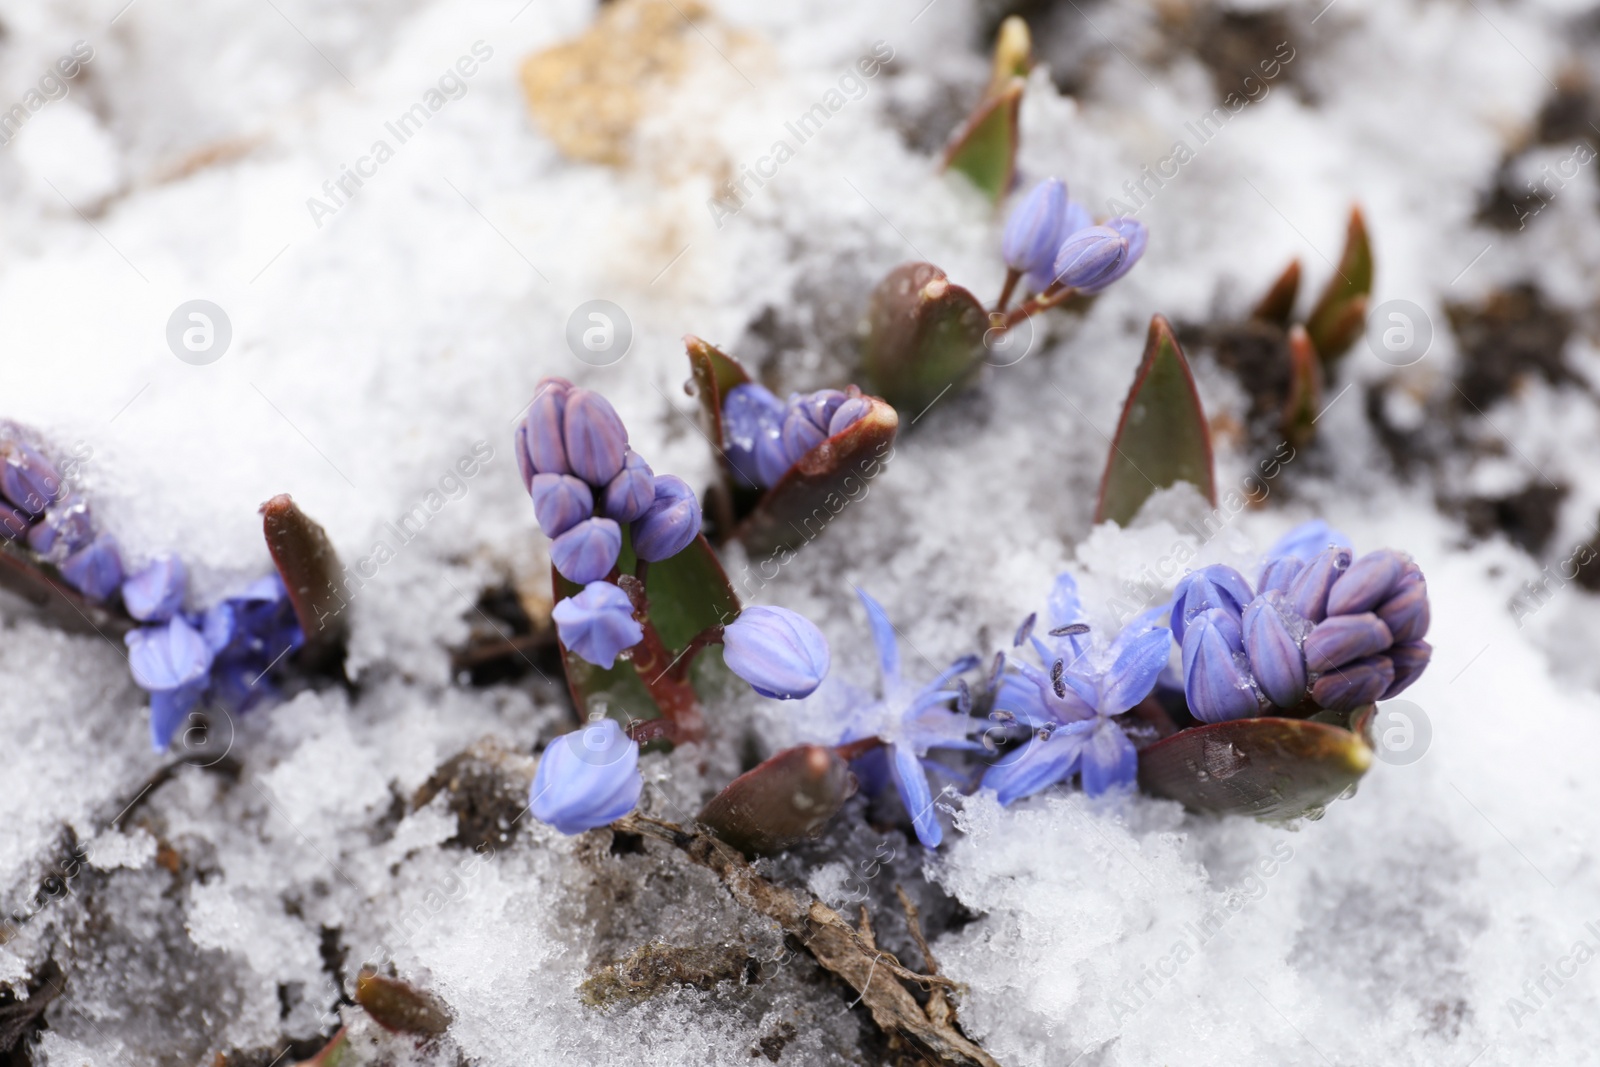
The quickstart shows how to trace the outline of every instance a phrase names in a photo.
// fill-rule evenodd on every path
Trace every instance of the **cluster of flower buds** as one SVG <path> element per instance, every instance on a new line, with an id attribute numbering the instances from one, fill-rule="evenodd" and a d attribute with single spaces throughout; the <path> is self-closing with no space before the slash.
<path id="1" fill-rule="evenodd" d="M 745 485 L 770 489 L 811 450 L 861 420 L 870 410 L 871 404 L 855 385 L 845 391 L 826 389 L 807 394 L 792 393 L 786 403 L 758 383 L 745 383 L 732 388 L 725 399 L 722 413 L 728 460 Z"/>
<path id="2" fill-rule="evenodd" d="M 1171 614 L 1172 633 L 1182 647 L 1184 689 L 1191 713 L 1206 723 L 1266 714 L 1273 708 L 1294 708 L 1308 699 L 1321 708 L 1344 711 L 1401 693 L 1420 676 L 1432 653 L 1424 638 L 1431 619 L 1426 584 L 1419 567 L 1404 554 L 1382 549 L 1354 559 L 1348 541 L 1319 522 L 1293 532 L 1268 555 L 1255 591 L 1238 571 L 1218 564 L 1189 574 L 1177 587 Z"/>
<path id="3" fill-rule="evenodd" d="M 1130 217 L 1116 217 L 1097 225 L 1082 203 L 1069 198 L 1065 182 L 1052 177 L 1036 185 L 1011 213 L 1003 233 L 1001 254 L 1010 270 L 1025 277 L 1038 293 L 1069 288 L 1085 294 L 1098 293 L 1128 273 L 1143 254 L 1149 234 L 1142 222 Z"/>
<path id="4" fill-rule="evenodd" d="M 254 582 L 241 596 L 225 599 L 200 613 L 182 613 L 185 574 L 181 561 L 165 556 L 124 586 L 124 600 L 132 613 L 135 601 L 156 607 L 151 613 L 136 616 L 152 623 L 125 635 L 134 681 L 151 694 L 151 739 L 156 751 L 165 751 L 182 722 L 203 698 L 228 712 L 243 712 L 277 692 L 266 676 L 287 653 L 305 642 L 281 579 L 275 574 Z M 142 581 L 142 589 L 129 588 Z"/>
<path id="5" fill-rule="evenodd" d="M 96 532 L 87 501 L 68 487 L 55 466 L 36 449 L 19 439 L 0 435 L 0 538 L 21 542 L 56 568 L 63 581 L 97 603 L 111 599 L 124 582 L 123 566 L 117 542 L 109 533 Z"/>

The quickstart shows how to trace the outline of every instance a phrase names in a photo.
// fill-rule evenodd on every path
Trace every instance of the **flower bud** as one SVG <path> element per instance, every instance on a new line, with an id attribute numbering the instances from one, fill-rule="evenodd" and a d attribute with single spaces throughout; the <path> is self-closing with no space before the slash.
<path id="1" fill-rule="evenodd" d="M 782 441 L 787 467 L 791 467 L 813 449 L 826 440 L 826 423 L 819 427 L 809 416 L 803 405 L 791 401 L 786 410 L 782 431 Z"/>
<path id="2" fill-rule="evenodd" d="M 1330 710 L 1349 711 L 1379 699 L 1393 683 L 1395 676 L 1394 664 L 1387 655 L 1375 655 L 1353 661 L 1320 676 L 1312 687 L 1312 697 L 1317 704 Z"/>
<path id="3" fill-rule="evenodd" d="M 778 699 L 789 699 L 807 696 L 816 689 L 828 672 L 831 658 L 826 640 L 814 625 L 796 612 L 778 607 L 750 606 L 724 629 L 724 660 L 728 668 L 763 695 Z"/>
<path id="4" fill-rule="evenodd" d="M 837 408 L 830 420 L 827 432 L 830 438 L 846 430 L 868 414 L 872 407 L 871 401 L 864 397 L 858 396 L 849 398 Z"/>
<path id="5" fill-rule="evenodd" d="M 1416 641 L 1425 636 L 1431 621 L 1431 611 L 1426 584 L 1418 570 L 1405 576 L 1398 585 L 1398 591 L 1376 609 L 1378 615 L 1389 628 L 1397 644 Z"/>
<path id="6" fill-rule="evenodd" d="M 605 486 L 622 470 L 628 447 L 628 435 L 622 421 L 610 403 L 601 395 L 586 389 L 574 388 L 566 397 L 564 439 L 567 461 L 572 473 L 594 486 Z"/>
<path id="7" fill-rule="evenodd" d="M 165 555 L 154 560 L 136 574 L 123 582 L 122 591 L 124 605 L 134 618 L 146 622 L 164 622 L 172 618 L 181 607 L 185 592 L 186 580 L 186 568 L 180 559 L 172 555 Z"/>
<path id="8" fill-rule="evenodd" d="M 558 537 L 593 514 L 593 494 L 588 484 L 572 475 L 549 473 L 538 473 L 531 478 L 530 491 L 538 524 L 546 535 L 552 538 Z"/>
<path id="9" fill-rule="evenodd" d="M 525 488 L 531 490 L 531 479 L 535 473 L 570 474 L 564 440 L 565 409 L 567 397 L 573 387 L 570 382 L 558 377 L 546 377 L 539 382 L 534 399 L 515 434 L 515 449 Z"/>
<path id="10" fill-rule="evenodd" d="M 43 518 L 28 531 L 27 538 L 29 547 L 41 556 L 58 565 L 70 555 L 89 544 L 94 538 L 93 524 L 88 505 L 80 496 L 73 494 L 61 499 L 47 509 Z"/>
<path id="11" fill-rule="evenodd" d="M 604 518 L 591 518 L 578 523 L 554 539 L 550 548 L 550 558 L 557 571 L 572 583 L 585 584 L 605 578 L 617 563 L 621 547 L 621 529 L 615 521 Z"/>
<path id="12" fill-rule="evenodd" d="M 1351 552 L 1348 548 L 1332 547 L 1319 552 L 1296 577 L 1289 587 L 1287 603 L 1290 608 L 1311 622 L 1321 622 L 1327 615 L 1327 601 L 1331 587 L 1341 574 L 1351 565 Z"/>
<path id="13" fill-rule="evenodd" d="M 30 516 L 25 512 L 17 509 L 0 499 L 0 538 L 20 541 L 26 538 L 30 524 Z"/>
<path id="14" fill-rule="evenodd" d="M 1242 623 L 1244 645 L 1252 671 L 1262 691 L 1279 707 L 1290 708 L 1301 702 L 1306 694 L 1306 664 L 1300 647 L 1272 598 L 1263 596 L 1255 600 L 1244 612 Z"/>
<path id="15" fill-rule="evenodd" d="M 612 719 L 601 719 L 556 739 L 543 752 L 530 791 L 529 807 L 534 816 L 564 834 L 573 835 L 614 822 L 635 808 L 642 790 L 642 778 L 638 770 L 639 747 Z"/>
<path id="16" fill-rule="evenodd" d="M 723 406 L 723 432 L 727 458 L 739 476 L 750 486 L 767 486 L 771 484 L 763 475 L 759 456 L 764 443 L 780 438 L 784 409 L 783 403 L 763 386 L 755 383 L 743 383 L 730 390 Z M 777 461 L 782 463 L 782 451 L 779 447 Z"/>
<path id="17" fill-rule="evenodd" d="M 1096 286 L 1114 274 L 1126 257 L 1128 250 L 1127 242 L 1117 231 L 1104 226 L 1092 226 L 1071 235 L 1061 243 L 1054 262 L 1054 280 L 1065 287 L 1082 289 Z"/>
<path id="18" fill-rule="evenodd" d="M 638 454 L 630 450 L 625 457 L 623 469 L 606 487 L 604 499 L 604 514 L 619 523 L 630 522 L 641 517 L 649 508 L 655 497 L 655 478 L 651 469 Z"/>
<path id="19" fill-rule="evenodd" d="M 826 437 L 832 418 L 839 408 L 848 399 L 844 392 L 834 389 L 822 389 L 807 395 L 800 395 L 791 399 L 791 404 L 803 412 L 806 418 Z"/>
<path id="20" fill-rule="evenodd" d="M 1286 556 L 1267 560 L 1257 584 L 1258 593 L 1263 594 L 1273 591 L 1286 594 L 1293 581 L 1305 567 L 1304 562 L 1292 556 Z"/>
<path id="21" fill-rule="evenodd" d="M 1225 565 L 1214 564 L 1189 573 L 1176 586 L 1171 613 L 1171 628 L 1175 639 L 1181 646 L 1188 622 L 1202 611 L 1214 608 L 1224 609 L 1237 620 L 1246 605 L 1254 599 L 1248 583 L 1238 571 Z"/>
<path id="22" fill-rule="evenodd" d="M 1182 645 L 1185 696 L 1191 713 L 1200 720 L 1211 723 L 1252 716 L 1258 713 L 1259 703 L 1246 667 L 1240 628 L 1231 613 L 1221 608 L 1211 608 L 1190 619 Z"/>
<path id="23" fill-rule="evenodd" d="M 69 556 L 60 564 L 59 569 L 64 580 L 91 600 L 102 601 L 110 597 L 120 587 L 123 577 L 119 550 L 116 540 L 109 534 L 101 533 L 88 545 Z"/>
<path id="24" fill-rule="evenodd" d="M 1080 288 L 1085 294 L 1099 293 L 1129 272 L 1141 258 L 1148 241 L 1148 229 L 1142 222 L 1130 217 L 1119 217 L 1108 220 L 1103 226 L 1118 233 L 1126 242 L 1128 251 L 1117 266 L 1097 282 Z"/>
<path id="25" fill-rule="evenodd" d="M 665 475 L 655 478 L 655 497 L 648 511 L 632 525 L 632 535 L 635 552 L 641 559 L 652 562 L 668 559 L 687 547 L 700 533 L 702 521 L 701 507 L 693 491 L 681 478 Z"/>
<path id="26" fill-rule="evenodd" d="M 1356 614 L 1369 611 L 1389 597 L 1403 573 L 1408 561 L 1399 553 L 1392 550 L 1380 550 L 1365 554 L 1355 561 L 1334 583 L 1329 592 L 1326 609 L 1330 616 Z"/>
<path id="27" fill-rule="evenodd" d="M 1329 547 L 1350 549 L 1353 545 L 1347 536 L 1330 526 L 1324 519 L 1314 519 L 1301 524 L 1292 529 L 1277 541 L 1265 554 L 1268 559 L 1291 557 L 1306 563 Z"/>
<path id="28" fill-rule="evenodd" d="M 1432 646 L 1427 642 L 1420 639 L 1396 645 L 1389 650 L 1388 655 L 1393 665 L 1394 679 L 1378 699 L 1390 699 L 1409 687 L 1422 673 L 1431 659 Z"/>
<path id="29" fill-rule="evenodd" d="M 1330 671 L 1355 660 L 1385 651 L 1393 642 L 1392 633 L 1378 616 L 1369 612 L 1355 615 L 1334 615 L 1317 624 L 1305 639 L 1304 650 L 1307 665 L 1314 671 Z"/>
<path id="30" fill-rule="evenodd" d="M 1005 226 L 1002 238 L 1002 256 L 1008 268 L 1025 274 L 1051 271 L 1057 251 L 1067 234 L 1064 229 L 1068 199 L 1067 188 L 1060 179 L 1050 178 L 1037 184 L 1013 210 Z"/>
<path id="31" fill-rule="evenodd" d="M 642 627 L 633 616 L 633 607 L 626 593 L 614 584 L 595 580 L 574 596 L 560 601 L 551 612 L 562 644 L 585 661 L 606 669 L 612 668 L 618 654 L 635 645 L 644 637 Z"/>
<path id="32" fill-rule="evenodd" d="M 30 515 L 37 516 L 66 492 L 59 471 L 44 456 L 27 444 L 16 440 L 0 439 L 0 492 L 15 506 Z"/>
<path id="33" fill-rule="evenodd" d="M 135 682 L 146 691 L 157 692 L 172 690 L 202 682 L 207 676 L 213 661 L 212 649 L 200 633 L 180 615 L 172 617 L 166 624 L 139 628 L 125 635 L 130 669 Z"/>

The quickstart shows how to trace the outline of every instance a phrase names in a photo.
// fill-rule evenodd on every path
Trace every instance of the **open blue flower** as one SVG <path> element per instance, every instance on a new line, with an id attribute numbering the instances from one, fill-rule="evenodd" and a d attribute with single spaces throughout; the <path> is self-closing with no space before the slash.
<path id="1" fill-rule="evenodd" d="M 969 715 L 970 697 L 964 684 L 951 685 L 959 675 L 978 666 L 977 656 L 962 657 L 920 688 L 902 677 L 895 631 L 882 606 L 865 592 L 856 590 L 865 607 L 879 659 L 882 685 L 879 700 L 855 705 L 846 713 L 841 744 L 877 736 L 886 745 L 888 775 L 911 818 L 918 839 L 927 848 L 937 847 L 943 839 L 928 778 L 929 767 L 939 770 L 939 765 L 924 758 L 931 749 L 979 750 L 982 746 L 971 737 L 983 723 Z M 883 783 L 862 782 L 869 793 Z"/>
<path id="2" fill-rule="evenodd" d="M 1047 609 L 1049 632 L 1044 638 L 1031 636 L 1032 617 L 1023 627 L 1018 643 L 1030 640 L 1045 667 L 1013 661 L 1014 674 L 1006 677 L 996 700 L 997 710 L 1009 711 L 1035 730 L 1034 737 L 1018 751 L 987 770 L 982 785 L 996 790 L 1005 805 L 1081 773 L 1084 791 L 1092 795 L 1133 785 L 1137 775 L 1137 752 L 1114 717 L 1130 710 L 1150 694 L 1169 659 L 1171 632 L 1157 623 L 1166 605 L 1140 614 L 1111 639 L 1092 631 L 1086 622 L 1074 578 L 1065 572 L 1057 579 Z"/>

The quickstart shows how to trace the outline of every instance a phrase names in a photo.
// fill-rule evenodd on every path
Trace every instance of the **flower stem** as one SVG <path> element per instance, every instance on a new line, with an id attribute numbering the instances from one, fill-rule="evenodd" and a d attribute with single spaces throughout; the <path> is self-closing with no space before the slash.
<path id="1" fill-rule="evenodd" d="M 1013 326 L 1028 318 L 1057 306 L 1069 299 L 1077 290 L 1059 285 L 1053 283 L 1045 292 L 1029 299 L 1007 314 L 1006 327 Z"/>
<path id="2" fill-rule="evenodd" d="M 704 719 L 697 694 L 682 676 L 674 676 L 673 669 L 676 663 L 648 616 L 648 604 L 642 580 L 630 575 L 619 578 L 617 583 L 628 595 L 634 607 L 634 616 L 643 629 L 643 638 L 631 650 L 633 667 L 660 709 L 664 718 L 670 722 L 674 739 L 679 742 L 699 741 L 704 737 Z"/>
<path id="3" fill-rule="evenodd" d="M 1021 277 L 1021 273 L 1014 269 L 1008 268 L 1004 284 L 994 309 L 998 313 L 1004 313 L 1017 284 Z"/>
<path id="4" fill-rule="evenodd" d="M 872 736 L 835 747 L 835 751 L 841 759 L 848 761 L 854 760 L 883 745 L 883 741 L 878 737 Z"/>

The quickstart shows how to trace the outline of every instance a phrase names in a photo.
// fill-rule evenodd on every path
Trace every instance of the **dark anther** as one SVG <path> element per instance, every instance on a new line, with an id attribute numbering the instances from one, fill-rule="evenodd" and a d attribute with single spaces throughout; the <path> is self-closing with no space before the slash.
<path id="1" fill-rule="evenodd" d="M 1023 622 L 1019 628 L 1014 639 L 1014 646 L 1019 647 L 1023 645 L 1031 635 L 1036 621 L 1036 613 L 1031 613 Z"/>
<path id="2" fill-rule="evenodd" d="M 1090 628 L 1087 624 L 1079 623 L 1075 623 L 1053 629 L 1049 631 L 1050 635 L 1054 637 L 1069 636 L 1078 636 L 1089 632 Z"/>

